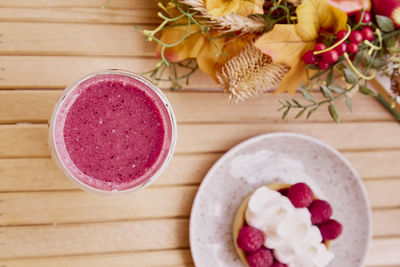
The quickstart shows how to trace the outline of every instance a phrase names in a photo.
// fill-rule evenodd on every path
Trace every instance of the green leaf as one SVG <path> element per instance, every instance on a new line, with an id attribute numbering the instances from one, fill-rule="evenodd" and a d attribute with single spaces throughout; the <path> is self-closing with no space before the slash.
<path id="1" fill-rule="evenodd" d="M 320 68 L 316 65 L 307 65 L 308 70 L 309 69 L 316 70 L 320 70 Z"/>
<path id="2" fill-rule="evenodd" d="M 318 106 L 314 108 L 309 111 L 306 118 L 309 119 L 312 114 L 317 110 L 319 106 Z"/>
<path id="3" fill-rule="evenodd" d="M 281 106 L 277 111 L 279 112 L 285 108 L 287 108 L 285 106 Z"/>
<path id="4" fill-rule="evenodd" d="M 396 42 L 396 38 L 393 36 L 391 37 L 384 42 L 385 43 L 385 47 L 388 49 L 389 49 L 395 46 Z"/>
<path id="5" fill-rule="evenodd" d="M 328 86 L 332 84 L 334 79 L 334 77 L 333 68 L 328 74 L 327 76 L 326 85 L 328 85 Z"/>
<path id="6" fill-rule="evenodd" d="M 283 114 L 282 116 L 282 120 L 284 120 L 287 116 L 290 109 L 291 108 L 287 108 Z"/>
<path id="7" fill-rule="evenodd" d="M 345 98 L 346 105 L 349 111 L 352 112 L 352 102 L 350 97 L 349 97 L 346 93 Z"/>
<path id="8" fill-rule="evenodd" d="M 337 93 L 341 93 L 345 92 L 345 90 L 338 86 L 333 84 L 334 85 L 330 85 L 329 88 L 331 90 Z"/>
<path id="9" fill-rule="evenodd" d="M 382 31 L 386 32 L 390 32 L 394 30 L 394 26 L 393 22 L 389 17 L 378 15 L 376 15 L 376 20 L 379 27 Z"/>
<path id="10" fill-rule="evenodd" d="M 327 98 L 332 99 L 333 95 L 332 97 L 332 93 L 325 85 L 321 85 L 320 88 L 320 90 L 326 99 Z"/>
<path id="11" fill-rule="evenodd" d="M 301 105 L 296 99 L 292 99 L 292 101 L 297 107 L 301 107 Z"/>
<path id="12" fill-rule="evenodd" d="M 362 85 L 360 85 L 359 88 L 359 92 L 365 95 L 374 96 L 376 96 L 376 93 L 367 87 Z"/>
<path id="13" fill-rule="evenodd" d="M 315 103 L 315 101 L 311 94 L 306 90 L 304 89 L 302 89 L 300 90 L 303 96 L 306 100 L 310 102 Z"/>
<path id="14" fill-rule="evenodd" d="M 343 70 L 345 71 L 343 71 L 346 82 L 350 83 L 351 84 L 356 84 L 358 81 L 357 76 L 351 69 L 347 68 L 345 69 Z"/>
<path id="15" fill-rule="evenodd" d="M 356 65 L 358 65 L 362 59 L 363 57 L 363 50 L 359 50 L 356 54 L 354 58 L 353 64 Z"/>
<path id="16" fill-rule="evenodd" d="M 299 112 L 298 113 L 295 117 L 295 119 L 299 118 L 303 115 L 306 110 L 306 108 L 303 109 Z"/>
<path id="17" fill-rule="evenodd" d="M 388 65 L 388 63 L 384 58 L 380 57 L 376 58 L 375 59 L 373 62 L 373 67 L 377 68 L 378 69 L 379 69 Z"/>
<path id="18" fill-rule="evenodd" d="M 328 107 L 329 112 L 331 116 L 337 123 L 340 122 L 340 117 L 336 106 L 332 104 L 331 103 Z"/>

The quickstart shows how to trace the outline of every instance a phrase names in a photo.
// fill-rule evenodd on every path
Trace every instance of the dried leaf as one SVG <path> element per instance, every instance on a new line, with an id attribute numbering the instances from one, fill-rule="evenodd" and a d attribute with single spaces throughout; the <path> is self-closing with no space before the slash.
<path id="1" fill-rule="evenodd" d="M 224 16 L 232 14 L 237 14 L 246 17 L 252 14 L 263 14 L 263 8 L 264 0 L 232 0 L 228 1 L 224 0 L 206 0 L 206 7 L 209 14 L 214 17 Z"/>

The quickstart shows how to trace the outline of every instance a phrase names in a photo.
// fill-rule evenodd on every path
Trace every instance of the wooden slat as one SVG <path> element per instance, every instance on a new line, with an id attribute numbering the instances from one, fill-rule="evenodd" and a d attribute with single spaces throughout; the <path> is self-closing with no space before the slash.
<path id="1" fill-rule="evenodd" d="M 370 249 L 367 255 L 366 263 L 370 266 L 400 266 L 400 255 L 399 251 L 400 245 L 400 238 L 396 238 L 389 238 L 385 239 L 381 238 L 373 240 L 372 245 L 371 243 Z"/>
<path id="2" fill-rule="evenodd" d="M 5 55 L 58 55 L 69 56 L 73 55 L 122 56 L 155 56 L 156 42 L 145 42 L 143 34 L 130 25 L 107 25 L 85 24 L 37 23 L 22 23 L 0 22 L 1 33 L 0 40 L 0 54 Z"/>
<path id="3" fill-rule="evenodd" d="M 57 169 L 53 161 L 49 158 L 40 158 L 36 159 L 0 159 L 0 191 L 21 191 L 46 190 L 78 189 L 77 187 L 66 178 L 62 172 Z M 174 156 L 166 170 L 160 178 L 155 183 L 155 185 L 184 185 L 199 184 L 206 173 L 212 165 L 222 154 L 201 154 L 185 155 L 179 154 Z"/>
<path id="4" fill-rule="evenodd" d="M 133 25 L 146 23 L 147 24 L 153 24 L 160 21 L 156 15 L 159 10 L 156 5 L 156 1 L 139 1 L 130 1 L 127 6 L 122 8 L 113 7 L 113 0 L 108 7 L 104 9 L 99 8 L 102 4 L 96 6 L 74 5 L 60 5 L 58 1 L 47 1 L 50 2 L 54 2 L 54 6 L 42 6 L 32 7 L 23 6 L 19 7 L 13 6 L 3 6 L 0 10 L 0 22 L 46 22 L 69 23 L 101 23 L 124 24 L 128 24 Z M 134 7 L 140 3 L 145 5 L 139 9 Z"/>
<path id="5" fill-rule="evenodd" d="M 127 57 L 97 57 L 57 56 L 0 56 L 0 88 L 12 89 L 17 88 L 37 88 L 41 89 L 52 88 L 64 88 L 69 84 L 87 74 L 96 71 L 104 69 L 123 69 L 139 73 L 153 69 L 159 61 L 158 59 Z M 216 88 L 217 86 L 213 80 L 207 75 L 198 71 L 191 78 L 189 88 Z M 159 85 L 164 88 L 171 85 L 168 83 L 164 82 Z"/>
<path id="6" fill-rule="evenodd" d="M 187 248 L 189 245 L 188 227 L 190 222 L 186 219 L 171 219 L 169 220 L 151 220 L 105 223 L 67 225 L 2 227 L 0 230 L 0 258 L 9 258 L 64 255 L 71 255 L 125 251 L 138 251 Z"/>
<path id="7" fill-rule="evenodd" d="M 80 191 L 64 192 L 42 192 L 20 193 L 0 193 L 0 226 L 63 223 L 74 223 L 141 219 L 167 217 L 188 217 L 198 186 L 181 186 L 179 187 L 151 187 L 133 194 L 115 197 L 110 201 L 110 196 L 100 196 Z M 383 196 L 377 200 L 371 197 L 371 204 L 373 208 L 385 208 L 374 211 L 375 230 L 374 234 L 378 236 L 396 235 L 400 233 L 397 225 L 400 220 L 400 209 L 395 209 L 399 206 L 396 201 L 399 185 L 387 179 L 380 182 L 381 188 L 367 187 L 369 195 L 379 194 Z M 382 194 L 382 187 L 388 188 L 392 187 L 398 190 L 392 190 Z"/>
<path id="8" fill-rule="evenodd" d="M 1 0 L 1 6 L 8 7 L 13 7 L 22 8 L 27 7 L 31 8 L 64 7 L 68 6 L 81 7 L 99 7 L 103 5 L 106 1 L 102 0 L 84 0 L 86 1 L 78 0 L 59 0 L 55 1 L 49 0 L 31 0 L 28 2 L 24 0 Z M 122 8 L 139 9 L 148 7 L 153 1 L 145 0 L 111 0 L 108 5 L 109 8 Z"/>
<path id="9" fill-rule="evenodd" d="M 178 126 L 179 135 L 176 152 L 218 152 L 225 151 L 240 142 L 250 137 L 271 132 L 296 132 L 316 137 L 338 149 L 344 150 L 377 149 L 382 149 L 386 148 L 395 149 L 400 149 L 400 139 L 396 137 L 400 136 L 400 128 L 398 124 L 387 122 L 381 123 L 343 123 L 339 125 L 331 123 L 315 123 L 311 124 L 285 123 L 276 124 L 272 123 L 225 124 L 182 124 Z M 48 126 L 40 124 L 38 125 L 0 125 L 0 158 L 11 157 L 45 157 L 49 155 L 49 150 L 47 145 L 48 133 Z M 336 130 L 340 127 L 339 131 Z"/>
<path id="10" fill-rule="evenodd" d="M 177 92 L 165 91 L 166 95 L 174 109 L 178 122 L 215 122 L 258 121 L 262 120 L 273 121 L 281 121 L 282 112 L 276 112 L 280 105 L 278 100 L 287 96 L 270 93 L 263 94 L 258 97 L 237 105 L 227 102 L 226 95 L 221 92 L 197 92 L 189 91 Z M 19 122 L 47 122 L 61 91 L 35 90 L 17 90 L 13 91 L 0 91 L 0 122 L 12 123 Z M 370 97 L 360 95 L 356 95 L 353 99 L 353 113 L 349 112 L 341 100 L 338 104 L 338 108 L 341 113 L 343 121 L 372 121 L 395 120 L 381 105 L 377 104 L 375 99 Z M 323 108 L 312 116 L 308 121 L 332 121 L 328 112 Z M 315 98 L 321 98 L 321 93 L 315 93 Z M 301 99 L 300 94 L 296 94 L 297 99 Z M 293 116 L 289 116 L 288 120 L 294 120 Z"/>
<path id="11" fill-rule="evenodd" d="M 189 220 L 185 219 L 171 219 L 169 220 L 132 221 L 126 222 L 100 223 L 45 226 L 33 226 L 3 227 L 0 231 L 0 258 L 38 257 L 64 255 L 77 255 L 125 251 L 141 251 L 151 249 L 156 250 L 182 248 L 186 248 L 189 246 L 188 239 L 188 228 Z M 367 261 L 368 265 L 378 265 L 383 262 L 387 264 L 400 264 L 400 259 L 396 253 L 400 240 L 388 238 L 384 239 L 379 238 L 374 240 Z M 388 260 L 382 258 L 386 253 L 390 256 Z"/>
<path id="12" fill-rule="evenodd" d="M 77 189 L 77 187 L 68 180 L 56 167 L 53 161 L 49 158 L 40 158 L 34 159 L 22 158 L 20 159 L 0 159 L 0 191 L 24 191 L 47 190 Z M 207 153 L 203 154 L 175 154 L 164 174 L 155 183 L 155 185 L 184 185 L 199 184 L 202 180 L 204 176 L 217 159 L 223 154 L 220 153 Z M 400 178 L 400 165 L 389 164 L 393 158 L 400 158 L 400 151 L 391 151 L 347 152 L 343 153 L 355 167 L 363 179 L 378 178 Z M 375 166 L 379 163 L 379 169 Z"/>
<path id="13" fill-rule="evenodd" d="M 36 266 L 47 267 L 58 266 L 63 267 L 72 266 L 77 267 L 96 266 L 100 267 L 117 266 L 166 266 L 181 266 L 179 265 L 190 266 L 193 264 L 189 249 L 183 249 L 181 250 L 155 251 L 153 252 L 140 252 L 109 254 L 100 254 L 80 256 L 66 256 L 47 258 L 25 258 L 5 260 L 0 261 L 6 266 L 11 267 Z M 400 245 L 400 239 L 375 239 L 372 243 L 367 257 L 366 266 L 398 266 L 400 263 L 400 255 L 397 250 Z"/>
<path id="14" fill-rule="evenodd" d="M 156 251 L 141 252 L 101 254 L 99 255 L 73 256 L 44 258 L 29 258 L 5 260 L 0 261 L 5 267 L 22 267 L 26 266 L 35 267 L 52 267 L 56 266 L 61 267 L 66 267 L 70 266 L 77 267 L 85 267 L 89 266 L 104 267 L 122 267 L 126 266 L 137 267 L 149 266 L 147 267 L 172 266 L 176 267 L 185 266 L 193 266 L 191 254 L 189 249 L 182 249 L 178 250 Z"/>
<path id="15" fill-rule="evenodd" d="M 396 209 L 391 209 L 373 210 L 372 217 L 373 215 L 373 225 L 374 229 L 373 232 L 375 236 L 388 236 L 386 237 L 395 236 L 400 236 L 400 229 L 399 225 L 400 221 L 400 208 L 397 207 Z M 399 190 L 399 187 L 396 189 Z"/>
<path id="16" fill-rule="evenodd" d="M 181 217 L 189 215 L 193 200 L 198 188 L 197 186 L 187 186 L 184 187 L 148 188 L 132 194 L 110 198 L 110 196 L 99 196 L 80 191 L 70 192 L 20 193 L 4 193 L 0 194 L 0 208 L 1 212 L 0 221 L 0 225 L 21 225 L 36 224 L 69 223 L 124 220 L 133 219 L 155 218 L 166 217 Z"/>
<path id="17" fill-rule="evenodd" d="M 399 192 L 400 186 L 400 179 L 390 179 L 384 180 L 380 179 L 378 180 L 370 181 L 366 181 L 365 184 L 369 197 L 376 208 L 377 207 L 386 207 L 390 205 L 392 207 L 400 207 L 400 196 Z M 391 197 L 386 197 L 389 196 Z M 400 223 L 400 218 L 399 221 Z"/>

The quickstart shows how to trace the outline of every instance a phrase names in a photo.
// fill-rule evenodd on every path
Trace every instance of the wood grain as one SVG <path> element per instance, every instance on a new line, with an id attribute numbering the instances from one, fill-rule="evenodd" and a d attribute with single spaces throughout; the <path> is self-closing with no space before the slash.
<path id="1" fill-rule="evenodd" d="M 144 35 L 131 25 L 108 25 L 86 24 L 37 23 L 22 23 L 0 22 L 0 55 L 51 55 L 74 56 L 78 55 L 91 56 L 155 56 L 156 42 L 143 42 Z"/>
<path id="2" fill-rule="evenodd" d="M 400 266 L 400 254 L 398 249 L 400 246 L 400 238 L 396 237 L 391 238 L 383 239 L 384 238 L 374 239 L 368 252 L 366 261 L 367 265 L 376 266 Z"/>
<path id="3" fill-rule="evenodd" d="M 0 258 L 34 257 L 41 256 L 74 255 L 93 253 L 101 253 L 112 252 L 158 250 L 185 248 L 189 247 L 188 225 L 188 219 L 159 219 L 157 220 L 150 220 L 119 222 L 114 222 L 87 224 L 58 225 L 48 226 L 32 226 L 2 227 L 0 230 Z"/>
<path id="4" fill-rule="evenodd" d="M 42 192 L 20 193 L 0 193 L 0 226 L 6 226 L 50 224 L 79 223 L 146 219 L 155 218 L 178 217 L 189 217 L 191 208 L 198 186 L 180 186 L 178 187 L 151 187 L 134 194 L 115 197 L 110 201 L 110 196 L 99 196 L 80 191 L 66 192 Z M 386 192 L 378 201 L 371 197 L 372 208 L 386 208 L 377 210 L 374 214 L 374 236 L 400 235 L 400 231 L 397 225 L 400 220 L 400 211 L 392 200 L 398 198 L 394 189 L 390 192 Z M 384 180 L 379 183 L 388 188 L 398 186 L 398 183 Z M 375 190 L 367 186 L 369 195 Z"/>
<path id="5" fill-rule="evenodd" d="M 134 252 L 111 253 L 91 255 L 73 256 L 62 257 L 40 258 L 29 258 L 6 260 L 1 261 L 2 264 L 7 267 L 22 267 L 26 266 L 37 267 L 52 267 L 56 266 L 61 267 L 69 267 L 67 266 L 82 267 L 92 266 L 101 267 L 121 267 L 125 266 L 138 267 L 149 266 L 147 267 L 172 266 L 176 267 L 183 266 L 193 266 L 192 258 L 189 249 L 183 249 L 177 250 L 158 251 Z"/>
<path id="6" fill-rule="evenodd" d="M 61 171 L 57 169 L 55 163 L 49 158 L 21 158 L 19 159 L 0 159 L 0 192 L 13 191 L 40 191 L 74 189 L 78 188 L 68 180 Z M 205 153 L 203 154 L 176 154 L 172 159 L 168 167 L 161 177 L 155 183 L 156 186 L 170 185 L 188 185 L 199 184 L 202 180 L 204 176 L 214 163 L 222 154 L 220 153 Z M 391 164 L 391 160 L 400 157 L 400 150 L 395 151 L 378 151 L 356 152 L 345 152 L 344 156 L 348 158 L 355 167 L 363 179 L 374 179 L 376 183 L 381 179 L 389 178 L 400 179 L 400 165 Z M 379 167 L 377 167 L 377 162 L 379 162 Z M 380 198 L 378 193 L 377 198 Z"/>
<path id="7" fill-rule="evenodd" d="M 41 89 L 54 88 L 64 88 L 69 84 L 87 74 L 96 71 L 104 69 L 122 69 L 139 73 L 153 69 L 159 61 L 159 59 L 130 57 L 95 57 L 73 56 L 0 56 L 0 88 L 7 89 L 30 88 L 28 89 L 37 88 Z M 206 88 L 208 89 L 217 87 L 216 83 L 206 74 L 199 71 L 191 76 L 189 88 Z M 165 89 L 171 85 L 166 82 L 161 82 L 160 86 Z"/>
<path id="8" fill-rule="evenodd" d="M 287 123 L 273 124 L 275 123 L 252 123 L 230 124 L 182 124 L 178 126 L 179 138 L 177 143 L 176 152 L 220 152 L 225 151 L 242 141 L 253 136 L 270 132 L 296 132 L 312 136 L 330 144 L 337 149 L 344 150 L 389 149 L 400 149 L 400 139 L 396 137 L 400 136 L 400 127 L 396 124 L 388 122 L 376 123 L 378 122 L 366 123 L 344 123 L 340 124 L 340 131 L 337 131 L 338 125 L 331 123 L 315 123 L 311 124 Z M 0 125 L 0 158 L 13 157 L 45 157 L 49 156 L 49 149 L 47 144 L 48 134 L 48 126 L 41 124 L 35 125 L 22 124 L 18 125 Z"/>
<path id="9" fill-rule="evenodd" d="M 221 92 L 198 92 L 190 91 L 176 92 L 166 91 L 165 93 L 175 111 L 177 122 L 227 122 L 272 121 L 281 122 L 281 112 L 276 112 L 280 105 L 278 101 L 284 96 L 268 93 L 263 94 L 258 97 L 239 104 L 228 103 L 225 95 Z M 10 91 L 0 91 L 0 122 L 6 123 L 25 122 L 47 122 L 50 116 L 56 102 L 61 93 L 59 90 L 50 91 L 46 90 L 16 90 Z M 345 106 L 344 101 L 339 101 L 337 106 L 340 111 L 344 121 L 391 121 L 395 119 L 380 105 L 376 105 L 376 100 L 370 97 L 361 95 L 356 95 L 353 99 L 353 113 L 350 113 Z M 328 122 L 332 121 L 330 115 L 322 107 L 321 110 L 315 113 L 308 121 L 324 121 Z M 316 99 L 322 99 L 322 96 L 319 92 L 314 94 Z M 293 113 L 287 120 L 294 121 Z M 296 94 L 296 99 L 301 99 L 300 94 Z"/>
<path id="10" fill-rule="evenodd" d="M 385 207 L 389 205 L 392 207 L 400 207 L 400 196 L 399 192 L 400 184 L 400 179 L 385 179 L 383 183 L 383 179 L 378 179 L 380 180 L 368 181 L 365 182 L 365 186 L 368 192 L 369 197 L 371 200 L 375 207 Z M 391 198 L 386 198 L 385 195 L 391 195 Z"/>

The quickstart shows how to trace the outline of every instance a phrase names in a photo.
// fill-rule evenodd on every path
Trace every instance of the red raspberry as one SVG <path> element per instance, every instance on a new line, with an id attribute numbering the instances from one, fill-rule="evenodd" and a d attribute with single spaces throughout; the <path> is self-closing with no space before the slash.
<path id="1" fill-rule="evenodd" d="M 322 70 L 324 70 L 328 68 L 329 68 L 330 64 L 327 62 L 322 61 L 318 63 L 318 67 Z"/>
<path id="2" fill-rule="evenodd" d="M 317 43 L 314 48 L 314 51 L 319 51 L 323 50 L 327 48 L 325 44 L 321 43 Z"/>
<path id="3" fill-rule="evenodd" d="M 254 227 L 250 226 L 245 226 L 240 229 L 239 234 L 236 241 L 238 246 L 238 247 L 247 252 L 255 252 L 259 250 L 263 244 L 264 242 L 264 235 L 262 231 Z"/>
<path id="4" fill-rule="evenodd" d="M 287 196 L 295 207 L 299 208 L 308 207 L 314 199 L 313 191 L 311 189 L 307 184 L 303 183 L 299 183 L 292 185 L 288 190 Z"/>
<path id="5" fill-rule="evenodd" d="M 247 262 L 250 267 L 271 267 L 273 263 L 273 256 L 269 249 L 264 248 L 260 248 L 262 249 L 258 251 L 250 254 L 247 257 Z"/>
<path id="6" fill-rule="evenodd" d="M 322 54 L 323 56 L 323 61 L 329 63 L 336 63 L 334 62 L 338 61 L 339 57 L 339 53 L 335 50 L 331 50 Z"/>
<path id="7" fill-rule="evenodd" d="M 287 267 L 287 265 L 277 261 L 275 261 L 271 267 Z"/>
<path id="8" fill-rule="evenodd" d="M 347 44 L 344 42 L 340 43 L 335 49 L 338 53 L 340 55 L 342 55 L 346 52 L 347 48 Z"/>
<path id="9" fill-rule="evenodd" d="M 337 238 L 342 232 L 342 225 L 338 222 L 335 220 L 331 219 L 327 221 L 318 225 L 319 228 L 324 241 L 327 240 L 332 240 Z"/>
<path id="10" fill-rule="evenodd" d="M 327 201 L 321 200 L 314 200 L 310 205 L 308 208 L 311 214 L 311 218 L 312 224 L 319 224 L 329 220 L 332 214 L 332 209 L 330 205 Z"/>

